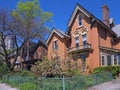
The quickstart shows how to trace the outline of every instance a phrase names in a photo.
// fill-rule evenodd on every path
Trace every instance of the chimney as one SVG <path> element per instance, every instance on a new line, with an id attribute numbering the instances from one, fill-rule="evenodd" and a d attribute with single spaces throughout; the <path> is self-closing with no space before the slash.
<path id="1" fill-rule="evenodd" d="M 103 5 L 102 8 L 103 21 L 103 22 L 106 26 L 110 27 L 109 16 L 109 7 L 108 9 L 107 5 Z"/>

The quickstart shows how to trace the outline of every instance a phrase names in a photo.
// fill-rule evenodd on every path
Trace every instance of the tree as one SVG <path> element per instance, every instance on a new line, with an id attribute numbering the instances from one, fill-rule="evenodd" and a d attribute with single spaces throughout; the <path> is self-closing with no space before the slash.
<path id="1" fill-rule="evenodd" d="M 57 58 L 53 58 L 52 60 L 47 60 L 49 59 L 45 58 L 40 62 L 40 61 L 36 63 L 36 64 L 32 66 L 32 70 L 36 75 L 41 76 L 58 76 L 62 75 L 62 69 L 61 65 L 58 60 Z"/>
<path id="2" fill-rule="evenodd" d="M 4 62 L 5 62 L 9 69 L 12 71 L 14 68 L 15 63 L 17 59 L 18 53 L 18 45 L 16 35 L 14 31 L 13 30 L 15 27 L 16 26 L 12 27 L 13 26 L 12 23 L 13 25 L 12 21 L 12 17 L 11 19 L 10 15 L 7 10 L 3 9 L 0 9 L 0 59 Z M 7 47 L 6 42 L 6 38 L 12 35 L 13 37 L 13 42 L 15 43 L 16 49 L 14 52 L 16 53 L 14 63 L 13 61 L 12 65 L 9 59 L 9 53 L 11 53 L 7 51 L 9 50 L 5 47 Z"/>
<path id="3" fill-rule="evenodd" d="M 78 76 L 82 74 L 80 66 L 79 66 L 77 61 L 74 61 L 71 55 L 69 53 L 66 58 L 67 59 L 63 61 L 65 61 L 65 66 L 64 75 L 69 77 L 70 76 Z"/>
<path id="4" fill-rule="evenodd" d="M 29 57 L 29 42 L 35 40 L 41 40 L 43 41 L 45 36 L 49 29 L 45 25 L 46 22 L 50 21 L 50 19 L 52 15 L 53 14 L 49 12 L 45 12 L 40 8 L 39 1 L 37 0 L 27 0 L 23 1 L 25 2 L 21 1 L 17 4 L 17 8 L 16 9 L 12 11 L 12 15 L 14 19 L 15 23 L 16 26 L 20 28 L 17 30 L 17 34 L 21 40 L 25 41 L 27 44 L 27 60 Z"/>

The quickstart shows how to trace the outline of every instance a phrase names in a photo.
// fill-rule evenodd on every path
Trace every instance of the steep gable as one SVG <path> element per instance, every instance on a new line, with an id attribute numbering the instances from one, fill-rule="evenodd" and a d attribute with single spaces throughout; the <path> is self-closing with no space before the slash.
<path id="1" fill-rule="evenodd" d="M 68 26 L 66 33 L 68 34 L 69 29 L 70 31 L 71 26 L 74 21 L 74 20 L 76 17 L 77 12 L 79 11 L 83 14 L 90 19 L 90 26 L 92 27 L 93 22 L 97 22 L 98 23 L 105 28 L 107 29 L 105 30 L 107 30 L 112 34 L 115 36 L 117 36 L 117 35 L 114 31 L 110 30 L 112 29 L 110 28 L 103 23 L 102 21 L 97 18 L 87 10 L 79 4 L 77 3 L 70 18 L 68 22 L 67 28 Z"/>
<path id="2" fill-rule="evenodd" d="M 47 46 L 54 33 L 58 35 L 59 37 L 63 39 L 66 38 L 70 38 L 70 36 L 66 34 L 62 31 L 55 28 L 54 27 L 48 38 L 46 42 Z"/>

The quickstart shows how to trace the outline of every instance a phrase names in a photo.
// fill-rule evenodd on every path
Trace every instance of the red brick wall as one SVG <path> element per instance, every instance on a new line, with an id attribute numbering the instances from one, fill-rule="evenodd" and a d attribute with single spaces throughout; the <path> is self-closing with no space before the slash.
<path id="1" fill-rule="evenodd" d="M 66 56 L 66 47 L 65 43 L 66 43 L 64 39 L 61 39 L 58 35 L 54 33 L 52 37 L 49 42 L 48 47 L 48 59 L 50 59 L 56 55 L 57 55 L 62 59 L 60 60 L 64 60 Z M 58 42 L 58 50 L 54 51 L 53 52 L 53 47 L 52 44 L 53 46 L 53 41 L 54 41 L 57 40 Z"/>

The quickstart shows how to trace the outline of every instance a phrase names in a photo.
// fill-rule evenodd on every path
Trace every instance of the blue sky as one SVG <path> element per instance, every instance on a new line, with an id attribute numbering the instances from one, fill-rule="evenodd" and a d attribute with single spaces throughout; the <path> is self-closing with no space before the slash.
<path id="1" fill-rule="evenodd" d="M 66 30 L 68 21 L 71 15 L 76 4 L 77 3 L 78 3 L 88 10 L 89 11 L 98 18 L 102 20 L 102 10 L 101 8 L 103 4 L 104 4 L 108 5 L 110 12 L 110 17 L 113 17 L 114 19 L 115 24 L 119 24 L 120 22 L 120 0 L 40 0 L 40 4 L 41 8 L 45 11 L 49 11 L 53 13 L 55 15 L 52 17 L 53 23 L 55 25 L 49 25 L 51 29 L 54 26 L 57 28 L 58 28 L 64 31 Z M 0 4 L 0 8 L 3 7 L 1 8 L 6 8 L 6 7 L 10 9 L 14 9 L 19 1 L 20 0 L 0 0 L 1 1 Z"/>

